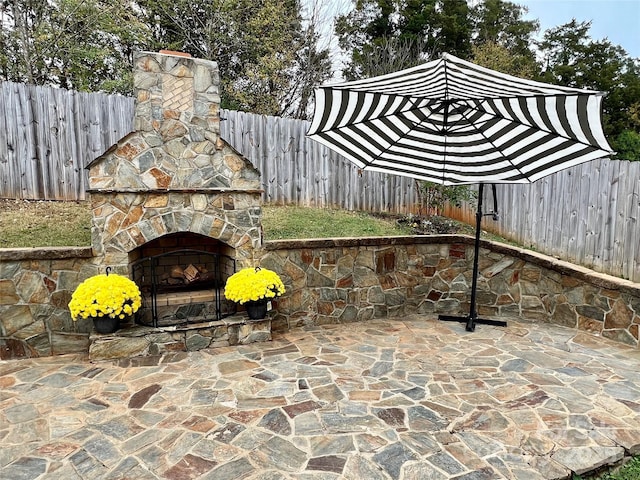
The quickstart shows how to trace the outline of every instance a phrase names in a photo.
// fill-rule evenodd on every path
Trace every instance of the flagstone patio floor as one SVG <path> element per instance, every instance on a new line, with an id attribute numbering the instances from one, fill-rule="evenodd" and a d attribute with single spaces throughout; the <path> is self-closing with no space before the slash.
<path id="1" fill-rule="evenodd" d="M 439 322 L 434 317 L 416 316 L 399 319 L 299 329 L 274 336 L 273 342 L 90 364 L 84 356 L 72 355 L 0 362 L 0 479 L 245 479 L 259 480 L 294 479 L 318 480 L 331 479 L 467 479 L 557 479 L 589 471 L 640 451 L 640 351 L 561 327 L 510 321 L 506 328 L 479 325 L 474 333 L 465 332 L 463 324 Z"/>

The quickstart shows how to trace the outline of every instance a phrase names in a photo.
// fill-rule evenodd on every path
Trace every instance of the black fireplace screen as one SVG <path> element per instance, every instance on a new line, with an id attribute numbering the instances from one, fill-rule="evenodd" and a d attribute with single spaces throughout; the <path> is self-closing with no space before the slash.
<path id="1" fill-rule="evenodd" d="M 193 249 L 184 249 L 142 258 L 132 264 L 133 279 L 140 288 L 143 300 L 142 305 L 136 315 L 136 323 L 155 327 L 181 325 L 221 319 L 236 313 L 236 304 L 225 299 L 223 293 L 226 280 L 236 271 L 236 260 L 226 255 Z"/>

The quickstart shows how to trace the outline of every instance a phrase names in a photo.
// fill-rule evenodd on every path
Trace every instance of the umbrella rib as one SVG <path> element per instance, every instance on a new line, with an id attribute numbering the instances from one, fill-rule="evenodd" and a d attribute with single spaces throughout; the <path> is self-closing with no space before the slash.
<path id="1" fill-rule="evenodd" d="M 407 138 L 413 129 L 411 129 L 406 132 L 398 135 L 398 138 L 394 142 L 390 142 L 387 146 L 378 153 L 378 157 L 382 157 L 386 153 L 390 151 L 392 147 L 396 144 L 402 139 Z M 421 111 L 420 107 L 413 106 L 413 108 L 406 110 L 402 111 L 402 113 L 405 113 L 413 111 Z M 448 107 L 448 102 L 442 102 L 444 104 L 446 103 L 444 115 L 446 119 L 447 114 Z M 445 165 L 443 165 L 442 177 L 444 182 L 446 171 Z M 416 124 L 418 125 L 422 125 L 426 123 L 427 116 L 425 116 L 425 120 L 422 120 Z M 444 135 L 446 128 L 446 120 L 444 121 L 442 132 Z M 372 162 L 362 162 L 368 165 L 372 165 Z M 446 135 L 445 138 L 445 144 L 444 149 L 446 150 Z M 384 119 L 384 115 L 378 118 Z M 446 156 L 446 152 L 442 153 Z M 366 123 L 364 122 L 357 122 L 360 123 Z M 350 125 L 355 125 L 355 123 Z"/>
<path id="2" fill-rule="evenodd" d="M 441 180 L 444 185 L 446 178 L 447 150 L 447 141 L 446 130 L 447 126 L 449 109 L 450 105 L 449 93 L 449 76 L 447 71 L 448 69 L 448 64 L 445 60 L 444 63 L 444 117 L 442 133 L 443 135 L 443 141 L 442 172 Z"/>
<path id="3" fill-rule="evenodd" d="M 418 105 L 423 99 L 415 97 L 404 97 L 401 95 L 396 95 L 393 97 L 399 97 L 405 99 L 406 101 L 401 109 L 393 112 L 394 115 L 408 113 L 416 111 L 420 111 L 422 107 Z M 382 111 L 376 116 L 366 116 L 361 119 L 362 120 L 350 122 L 345 125 L 342 125 L 342 127 L 347 126 L 353 126 L 370 123 L 376 120 L 382 120 L 388 117 L 389 113 L 386 111 Z"/>
<path id="4" fill-rule="evenodd" d="M 529 177 L 518 167 L 516 165 L 511 158 L 505 155 L 501 149 L 497 147 L 491 139 L 487 137 L 483 131 L 475 127 L 475 124 L 469 121 L 469 119 L 464 109 L 459 108 L 458 110 L 461 116 L 465 118 L 468 122 L 468 124 L 473 126 L 475 131 L 476 131 L 501 155 L 514 169 L 518 171 L 520 175 L 530 181 Z"/>
<path id="5" fill-rule="evenodd" d="M 480 96 L 472 98 L 457 98 L 454 100 L 463 101 L 474 99 L 493 100 L 514 100 L 532 98 L 556 98 L 560 96 L 569 97 L 576 97 L 585 96 L 585 93 L 578 92 L 576 93 L 565 93 L 561 94 L 543 93 L 533 93 L 528 95 L 526 94 L 518 95 L 518 94 L 502 96 L 490 96 L 484 97 Z"/>
<path id="6" fill-rule="evenodd" d="M 403 134 L 400 129 L 393 128 L 398 137 L 392 141 L 389 139 L 388 145 L 380 150 L 378 156 L 381 156 L 385 153 L 391 150 L 391 148 L 401 140 L 408 137 L 414 128 L 411 128 L 405 132 Z M 387 118 L 385 114 L 381 114 L 376 117 L 367 117 L 361 121 L 349 123 L 348 126 L 351 128 L 355 128 L 359 125 L 371 124 L 375 120 L 382 120 L 388 128 L 392 128 L 390 125 L 385 122 Z M 446 118 L 448 108 L 445 104 L 449 102 L 436 102 L 439 104 L 434 108 L 430 109 L 430 113 L 428 115 L 424 115 L 424 119 L 419 121 L 416 125 L 425 125 L 429 117 L 435 113 L 441 112 L 444 105 L 444 114 Z M 414 112 L 424 112 L 422 107 L 416 104 L 415 100 L 412 102 L 407 102 L 408 108 L 395 112 L 395 114 L 404 114 Z M 446 133 L 446 120 L 440 133 Z M 373 130 L 378 130 L 378 127 L 370 126 Z M 365 162 L 363 159 L 363 163 L 370 165 L 373 163 L 371 162 Z M 443 170 L 443 176 L 445 173 Z"/>

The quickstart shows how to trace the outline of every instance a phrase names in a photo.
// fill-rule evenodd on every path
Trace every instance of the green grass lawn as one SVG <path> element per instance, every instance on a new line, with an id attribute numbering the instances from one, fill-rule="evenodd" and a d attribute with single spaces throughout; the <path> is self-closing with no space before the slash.
<path id="1" fill-rule="evenodd" d="M 90 229 L 91 213 L 87 202 L 60 202 L 42 201 L 0 200 L 0 248 L 51 246 L 90 246 L 91 242 Z M 263 211 L 263 226 L 266 240 L 302 238 L 357 237 L 374 236 L 389 236 L 411 234 L 409 227 L 398 225 L 394 217 L 390 216 L 371 215 L 361 212 L 288 206 L 264 206 Z"/>
<path id="2" fill-rule="evenodd" d="M 306 238 L 357 237 L 406 235 L 411 233 L 409 228 L 399 226 L 393 217 L 372 216 L 366 213 L 340 210 L 311 208 L 292 206 L 264 206 L 263 211 L 263 226 L 266 240 Z"/>
<path id="3" fill-rule="evenodd" d="M 474 235 L 474 227 L 443 217 L 430 217 L 432 221 L 427 222 L 431 227 L 425 227 L 424 222 L 420 226 L 411 218 L 388 214 L 369 214 L 365 212 L 353 212 L 342 210 L 292 206 L 269 206 L 263 206 L 263 227 L 266 240 L 347 237 L 391 236 L 416 234 L 457 233 Z M 31 201 L 0 199 L 0 248 L 55 246 L 91 246 L 90 226 L 91 214 L 88 202 Z M 483 232 L 483 238 L 511 243 L 493 235 Z"/>
<path id="4" fill-rule="evenodd" d="M 91 214 L 88 202 L 64 202 L 9 200 L 0 200 L 0 248 L 32 247 L 49 246 L 89 246 L 91 242 L 90 228 Z"/>
<path id="5" fill-rule="evenodd" d="M 640 480 L 640 456 L 635 456 L 624 465 L 614 469 L 610 472 L 603 473 L 598 475 L 584 476 L 586 477 L 574 476 L 571 480 Z"/>

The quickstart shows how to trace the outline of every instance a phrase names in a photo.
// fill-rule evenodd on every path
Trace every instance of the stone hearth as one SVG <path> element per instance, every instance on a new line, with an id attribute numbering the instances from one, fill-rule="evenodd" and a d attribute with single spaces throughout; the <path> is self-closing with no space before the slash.
<path id="1" fill-rule="evenodd" d="M 215 348 L 249 344 L 256 342 L 271 341 L 271 320 L 268 316 L 265 320 L 249 321 L 246 316 L 238 315 L 221 320 L 180 326 L 154 328 L 130 325 L 112 334 L 102 334 L 92 333 L 90 337 L 89 358 L 93 361 L 105 360 L 128 357 L 147 356 L 155 356 L 173 352 L 195 351 L 207 348 Z"/>

